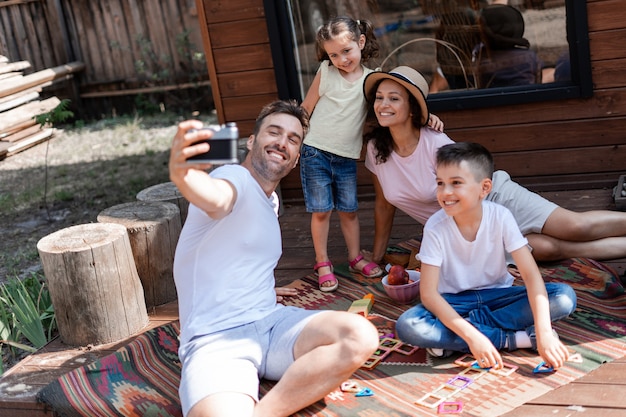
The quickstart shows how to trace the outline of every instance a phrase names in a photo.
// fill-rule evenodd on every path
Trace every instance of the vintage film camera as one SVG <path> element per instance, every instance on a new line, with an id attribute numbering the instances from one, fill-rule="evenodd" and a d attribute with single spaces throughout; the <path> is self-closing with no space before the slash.
<path id="1" fill-rule="evenodd" d="M 211 138 L 203 141 L 208 143 L 210 147 L 209 151 L 204 153 L 193 156 L 187 159 L 187 163 L 199 163 L 222 164 L 238 163 L 238 145 L 239 133 L 237 125 L 233 122 L 229 122 L 224 125 L 211 125 L 200 130 L 210 129 L 215 133 Z M 194 128 L 188 132 L 195 132 Z"/>

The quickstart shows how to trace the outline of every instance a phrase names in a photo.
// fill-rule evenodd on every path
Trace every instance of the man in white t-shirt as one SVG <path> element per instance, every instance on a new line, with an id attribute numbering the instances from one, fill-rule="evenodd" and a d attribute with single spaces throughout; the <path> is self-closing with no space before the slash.
<path id="1" fill-rule="evenodd" d="M 551 322 L 566 317 L 574 311 L 576 304 L 576 294 L 570 286 L 560 283 L 545 284 L 524 237 L 510 211 L 504 206 L 485 200 L 492 188 L 493 160 L 489 151 L 479 144 L 459 142 L 445 145 L 437 151 L 436 166 L 437 201 L 442 208 L 427 220 L 418 257 L 421 261 L 420 304 L 409 309 L 399 317 L 396 326 L 398 337 L 405 342 L 428 349 L 434 356 L 444 356 L 455 351 L 471 352 L 482 368 L 501 368 L 503 363 L 499 349 L 533 348 L 553 368 L 561 367 L 568 356 L 568 350 L 551 329 Z M 514 279 L 507 269 L 505 251 L 511 254 L 520 272 L 525 286 L 512 286 Z"/>
<path id="2" fill-rule="evenodd" d="M 278 201 L 275 191 L 277 184 L 297 165 L 301 145 L 308 126 L 308 114 L 294 102 L 278 101 L 264 107 L 257 119 L 254 132 L 247 141 L 248 154 L 241 165 L 224 165 L 207 174 L 208 164 L 188 163 L 187 158 L 208 151 L 210 142 L 197 142 L 211 137 L 211 131 L 201 130 L 202 122 L 190 120 L 180 123 L 172 145 L 169 168 L 171 179 L 191 205 L 178 243 L 174 264 L 174 274 L 178 295 L 181 330 L 179 354 L 183 366 L 179 391 L 184 416 L 208 416 L 287 416 L 321 399 L 351 376 L 378 347 L 378 332 L 368 320 L 356 314 L 334 311 L 310 311 L 278 304 L 273 271 L 283 251 L 277 214 Z M 259 382 L 262 377 L 279 382 L 259 400 Z"/>

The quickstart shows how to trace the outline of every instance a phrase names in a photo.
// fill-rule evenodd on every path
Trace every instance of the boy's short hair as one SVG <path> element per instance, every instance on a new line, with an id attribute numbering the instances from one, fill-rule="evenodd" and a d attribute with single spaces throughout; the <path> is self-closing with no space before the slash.
<path id="1" fill-rule="evenodd" d="M 476 180 L 480 181 L 486 178 L 492 179 L 494 168 L 493 158 L 490 152 L 483 146 L 477 143 L 463 142 L 458 142 L 446 145 L 438 149 L 436 156 L 436 162 L 437 166 L 454 165 L 460 165 L 462 161 L 467 161 Z"/>

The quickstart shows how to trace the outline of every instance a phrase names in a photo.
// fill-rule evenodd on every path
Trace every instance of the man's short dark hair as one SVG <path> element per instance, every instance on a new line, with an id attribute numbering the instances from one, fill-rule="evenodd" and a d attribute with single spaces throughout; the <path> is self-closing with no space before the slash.
<path id="1" fill-rule="evenodd" d="M 277 113 L 287 114 L 295 117 L 298 119 L 302 126 L 305 137 L 309 128 L 309 113 L 294 100 L 278 100 L 268 104 L 263 107 L 256 120 L 253 134 L 256 136 L 259 132 L 264 119 L 269 115 Z"/>
<path id="2" fill-rule="evenodd" d="M 438 149 L 436 156 L 436 160 L 437 166 L 456 165 L 460 165 L 462 161 L 467 161 L 477 181 L 481 181 L 485 178 L 491 179 L 494 171 L 494 164 L 492 155 L 485 147 L 477 143 L 463 142 L 458 142 L 446 145 Z"/>

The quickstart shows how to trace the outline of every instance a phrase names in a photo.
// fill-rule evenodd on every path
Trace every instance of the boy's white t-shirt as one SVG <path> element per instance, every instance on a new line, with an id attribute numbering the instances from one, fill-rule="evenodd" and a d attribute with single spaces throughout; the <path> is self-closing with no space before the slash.
<path id="1" fill-rule="evenodd" d="M 212 177 L 227 179 L 237 190 L 237 198 L 231 213 L 220 220 L 214 220 L 196 206 L 190 205 L 188 215 L 177 245 L 174 263 L 174 276 L 178 295 L 182 345 L 196 336 L 215 332 L 259 320 L 282 306 L 276 302 L 274 270 L 282 253 L 281 233 L 276 212 L 278 200 L 275 192 L 269 199 L 247 169 L 238 165 L 226 165 L 211 172 Z M 248 280 L 255 280 L 251 285 Z"/>
<path id="2" fill-rule="evenodd" d="M 475 241 L 469 242 L 463 237 L 452 217 L 447 215 L 443 209 L 432 215 L 425 225 L 420 250 L 418 256 L 422 263 L 439 267 L 440 271 L 438 287 L 439 293 L 450 293 L 454 294 L 467 290 L 476 290 L 492 288 L 506 288 L 512 285 L 514 278 L 506 268 L 505 251 L 512 252 L 528 244 L 527 240 L 521 233 L 510 211 L 502 205 L 483 200 L 483 215 Z"/>

